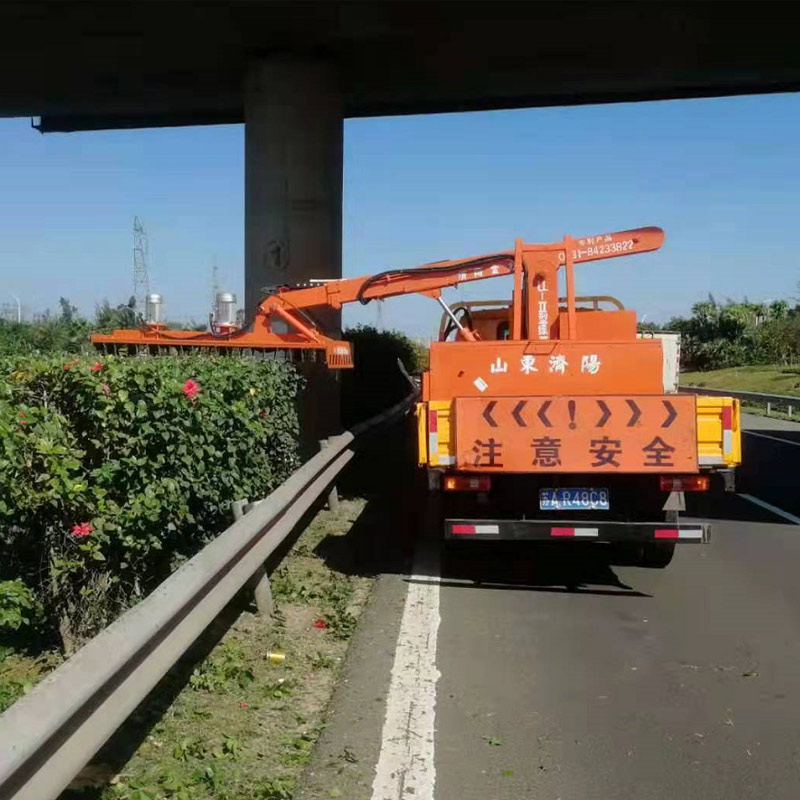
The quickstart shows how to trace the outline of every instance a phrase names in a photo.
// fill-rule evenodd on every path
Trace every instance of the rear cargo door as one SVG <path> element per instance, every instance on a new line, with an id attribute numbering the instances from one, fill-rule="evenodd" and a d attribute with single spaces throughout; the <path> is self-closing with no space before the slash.
<path id="1" fill-rule="evenodd" d="M 604 472 L 635 473 L 662 473 L 697 472 L 698 465 L 695 397 L 686 395 L 633 396 L 465 397 L 455 399 L 455 430 L 456 469 L 467 471 L 583 473 Z"/>

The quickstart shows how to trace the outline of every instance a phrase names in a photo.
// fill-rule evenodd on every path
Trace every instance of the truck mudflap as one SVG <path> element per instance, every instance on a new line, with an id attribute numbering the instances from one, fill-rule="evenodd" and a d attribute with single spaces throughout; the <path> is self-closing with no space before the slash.
<path id="1" fill-rule="evenodd" d="M 659 522 L 646 523 L 608 522 L 591 523 L 586 521 L 550 520 L 484 520 L 446 519 L 445 524 L 445 539 L 452 539 L 580 541 L 642 543 L 646 542 L 697 543 L 706 543 L 710 541 L 712 525 L 706 523 L 674 524 Z"/>

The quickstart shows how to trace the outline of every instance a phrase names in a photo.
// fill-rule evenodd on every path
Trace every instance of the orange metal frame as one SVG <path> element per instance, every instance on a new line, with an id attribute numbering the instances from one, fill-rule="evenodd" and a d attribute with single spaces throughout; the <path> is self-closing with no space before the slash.
<path id="1" fill-rule="evenodd" d="M 518 239 L 514 249 L 476 257 L 431 263 L 414 268 L 393 270 L 374 275 L 278 289 L 259 304 L 254 322 L 247 328 L 227 333 L 175 331 L 159 325 L 92 335 L 92 343 L 101 348 L 113 349 L 119 346 L 142 346 L 152 348 L 195 348 L 324 351 L 330 368 L 347 368 L 353 365 L 349 343 L 329 337 L 314 320 L 313 309 L 318 307 L 339 310 L 344 304 L 416 293 L 438 299 L 445 288 L 469 282 L 513 274 L 514 285 L 511 309 L 511 338 L 516 341 L 577 340 L 579 314 L 575 304 L 574 264 L 658 250 L 664 240 L 664 232 L 658 227 L 646 227 L 578 239 L 567 237 L 560 242 L 545 244 L 527 244 Z M 567 293 L 566 325 L 562 323 L 558 299 L 558 271 L 565 268 Z M 273 330 L 274 318 L 288 325 L 288 333 Z M 460 338 L 475 341 L 475 336 L 468 330 L 460 332 Z"/>

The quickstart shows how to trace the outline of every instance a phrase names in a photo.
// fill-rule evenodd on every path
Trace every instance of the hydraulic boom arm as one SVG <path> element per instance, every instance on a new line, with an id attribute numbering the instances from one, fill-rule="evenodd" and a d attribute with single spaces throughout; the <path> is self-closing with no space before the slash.
<path id="1" fill-rule="evenodd" d="M 463 259 L 430 263 L 418 267 L 386 271 L 372 276 L 316 282 L 301 286 L 280 287 L 259 303 L 254 322 L 247 328 L 224 333 L 170 331 L 160 324 L 146 324 L 139 330 L 118 330 L 109 335 L 93 334 L 92 341 L 98 347 L 115 350 L 119 346 L 189 349 L 200 347 L 270 350 L 324 350 L 330 368 L 347 368 L 353 365 L 349 343 L 329 338 L 317 325 L 310 310 L 320 306 L 338 310 L 345 304 L 416 293 L 439 299 L 442 289 L 463 283 L 506 275 L 514 275 L 514 338 L 521 338 L 524 327 L 530 337 L 535 327 L 533 306 L 548 292 L 548 303 L 557 303 L 556 274 L 559 267 L 567 269 L 568 305 L 574 314 L 573 264 L 651 251 L 659 248 L 664 240 L 663 230 L 654 226 L 578 239 L 566 238 L 560 242 L 549 244 L 525 244 L 518 239 L 514 250 Z M 286 324 L 287 332 L 273 331 L 274 317 Z M 463 331 L 464 338 L 472 338 L 468 331 Z"/>

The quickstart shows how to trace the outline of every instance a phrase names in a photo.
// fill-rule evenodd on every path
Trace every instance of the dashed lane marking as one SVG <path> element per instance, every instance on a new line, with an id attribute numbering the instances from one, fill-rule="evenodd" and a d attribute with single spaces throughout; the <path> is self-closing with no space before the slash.
<path id="1" fill-rule="evenodd" d="M 743 430 L 742 432 L 745 434 L 765 439 L 776 441 L 781 443 L 800 447 L 800 442 L 790 440 L 749 430 Z"/>
<path id="2" fill-rule="evenodd" d="M 744 499 L 796 525 L 800 525 L 800 517 L 795 515 L 756 497 L 748 494 L 740 493 L 739 496 Z"/>

